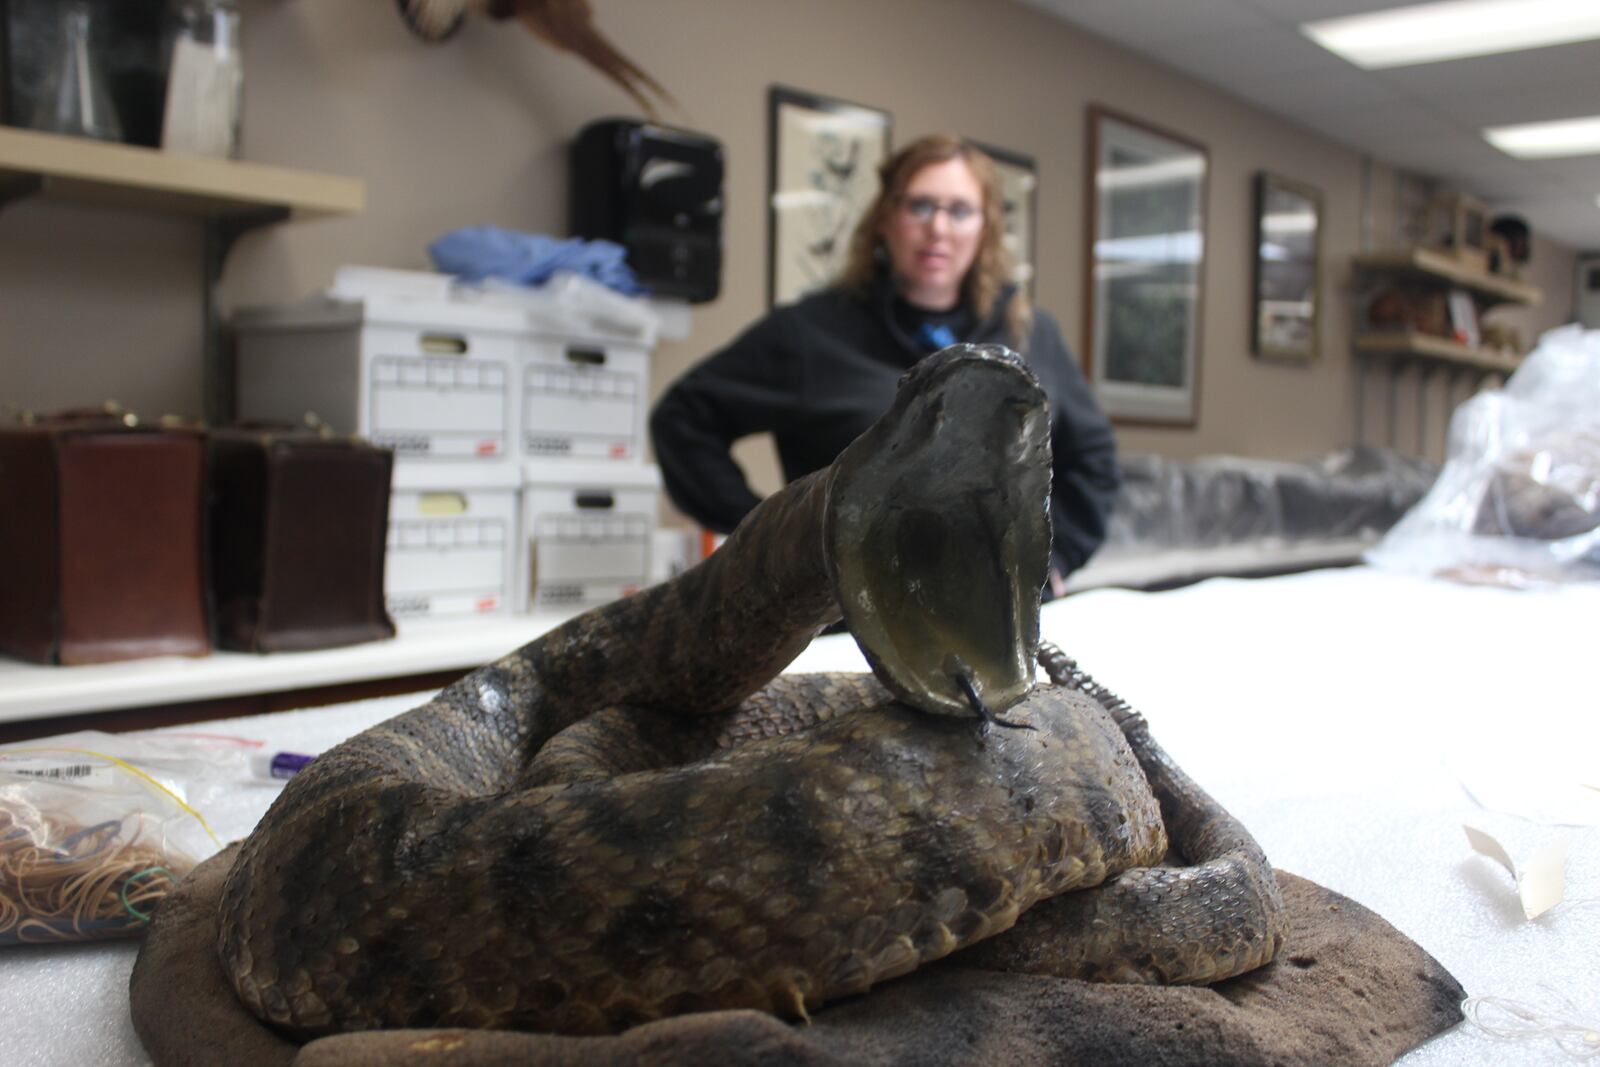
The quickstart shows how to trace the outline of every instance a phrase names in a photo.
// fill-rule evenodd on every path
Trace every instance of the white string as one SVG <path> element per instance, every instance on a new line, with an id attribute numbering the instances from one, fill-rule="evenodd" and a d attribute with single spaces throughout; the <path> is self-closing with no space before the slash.
<path id="1" fill-rule="evenodd" d="M 1600 1059 L 1600 1017 L 1587 1016 L 1567 998 L 1549 986 L 1541 985 L 1541 989 L 1557 1003 L 1556 1008 L 1492 996 L 1469 997 L 1461 1003 L 1461 1009 L 1468 1021 L 1490 1036 L 1501 1039 L 1522 1041 L 1549 1038 L 1571 1056 L 1578 1059 Z"/>
<path id="2" fill-rule="evenodd" d="M 1585 898 L 1573 898 L 1567 899 L 1549 909 L 1546 914 L 1552 915 L 1589 908 L 1600 907 L 1600 897 L 1587 897 Z"/>

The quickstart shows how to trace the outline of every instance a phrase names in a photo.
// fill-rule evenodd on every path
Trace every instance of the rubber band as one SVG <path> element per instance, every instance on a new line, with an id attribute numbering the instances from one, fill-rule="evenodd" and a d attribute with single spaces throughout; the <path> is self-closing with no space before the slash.
<path id="1" fill-rule="evenodd" d="M 108 753 L 77 747 L 43 745 L 4 749 L 4 756 L 71 754 L 89 758 L 129 774 L 162 800 L 158 805 L 129 799 L 134 811 L 85 826 L 72 820 L 73 802 L 57 815 L 29 800 L 33 786 L 25 786 L 20 810 L 0 801 L 0 943 L 50 943 L 137 935 L 147 926 L 156 907 L 193 865 L 192 858 L 173 849 L 169 838 L 159 835 L 147 843 L 141 839 L 150 825 L 161 825 L 169 832 L 184 821 L 176 810 L 192 817 L 215 846 L 223 844 L 204 817 L 177 792 L 141 768 Z M 142 805 L 166 810 L 171 802 L 172 818 L 138 810 Z M 88 782 L 55 784 L 81 790 Z"/>
<path id="2" fill-rule="evenodd" d="M 152 874 L 160 874 L 173 884 L 177 881 L 167 869 L 163 867 L 156 866 L 147 868 L 129 875 L 123 880 L 120 895 L 122 904 L 128 913 L 146 923 L 150 921 L 150 915 L 137 909 L 129 899 L 129 890 L 137 880 Z"/>
<path id="3" fill-rule="evenodd" d="M 120 820 L 108 820 L 77 831 L 64 839 L 57 850 L 57 859 L 61 862 L 88 858 L 104 850 L 111 840 L 115 839 L 121 832 L 122 824 Z M 91 835 L 99 835 L 99 840 L 93 850 L 80 856 L 73 854 L 73 848 L 81 840 Z"/>
<path id="4" fill-rule="evenodd" d="M 84 828 L 50 816 L 24 824 L 6 807 L 0 804 L 0 943 L 54 943 L 139 934 L 150 921 L 153 908 L 174 888 L 187 868 L 185 858 L 139 840 L 138 819 L 110 820 Z M 135 829 L 131 839 L 124 836 L 130 823 Z"/>

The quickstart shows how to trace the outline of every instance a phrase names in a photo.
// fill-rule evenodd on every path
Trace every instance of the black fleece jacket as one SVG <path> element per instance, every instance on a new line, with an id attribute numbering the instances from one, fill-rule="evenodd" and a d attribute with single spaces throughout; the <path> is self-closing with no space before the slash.
<path id="1" fill-rule="evenodd" d="M 894 294 L 886 278 L 880 278 L 867 300 L 834 288 L 773 311 L 728 345 L 689 370 L 660 399 L 649 420 L 653 443 L 668 494 L 679 509 L 708 529 L 728 533 L 759 502 L 728 450 L 736 439 L 764 432 L 773 433 L 785 477 L 791 481 L 826 466 L 891 406 L 899 377 L 926 353 L 899 325 L 892 310 Z M 1096 403 L 1053 318 L 1037 309 L 1024 357 L 1040 379 L 1052 406 L 1053 479 L 1050 510 L 1053 530 L 1052 564 L 1062 577 L 1081 566 L 1105 538 L 1106 520 L 1120 483 L 1112 427 Z M 991 316 L 960 340 L 976 343 L 1005 343 L 1004 314 L 1009 291 Z"/>

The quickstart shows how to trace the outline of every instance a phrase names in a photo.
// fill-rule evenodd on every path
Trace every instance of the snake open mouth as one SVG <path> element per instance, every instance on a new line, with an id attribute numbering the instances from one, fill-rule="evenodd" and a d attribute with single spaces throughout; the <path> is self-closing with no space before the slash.
<path id="1" fill-rule="evenodd" d="M 825 530 L 829 564 L 844 619 L 880 680 L 899 699 L 929 713 L 964 716 L 1004 711 L 1033 688 L 1041 589 L 1047 573 L 1050 538 L 1047 508 L 1051 474 L 1048 405 L 1044 391 L 1019 356 L 1000 346 L 956 345 L 928 357 L 905 376 L 890 413 L 848 448 L 836 465 Z M 987 417 L 945 418 L 948 411 L 985 412 Z"/>

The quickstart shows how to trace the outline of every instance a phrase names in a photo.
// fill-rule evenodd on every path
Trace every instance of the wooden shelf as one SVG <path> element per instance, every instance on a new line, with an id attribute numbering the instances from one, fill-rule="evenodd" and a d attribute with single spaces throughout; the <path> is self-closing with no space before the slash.
<path id="1" fill-rule="evenodd" d="M 365 186 L 360 180 L 249 162 L 180 155 L 153 149 L 0 126 L 0 204 L 11 197 L 34 194 L 53 199 L 100 204 L 209 219 L 244 218 L 270 212 L 292 218 L 311 218 L 358 214 L 365 205 Z"/>
<path id="2" fill-rule="evenodd" d="M 1536 307 L 1543 301 L 1542 291 L 1531 285 L 1478 271 L 1462 264 L 1446 253 L 1427 249 L 1414 248 L 1393 251 L 1358 254 L 1353 262 L 1358 269 L 1399 271 L 1440 279 L 1469 290 L 1490 303 L 1511 303 Z"/>
<path id="3" fill-rule="evenodd" d="M 1447 339 L 1413 331 L 1398 331 L 1361 334 L 1355 338 L 1355 348 L 1359 353 L 1392 358 L 1410 358 L 1507 374 L 1514 372 L 1521 363 L 1521 357 L 1482 350 Z"/>

